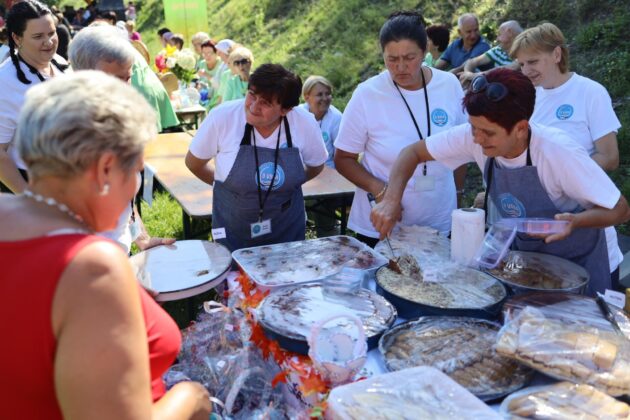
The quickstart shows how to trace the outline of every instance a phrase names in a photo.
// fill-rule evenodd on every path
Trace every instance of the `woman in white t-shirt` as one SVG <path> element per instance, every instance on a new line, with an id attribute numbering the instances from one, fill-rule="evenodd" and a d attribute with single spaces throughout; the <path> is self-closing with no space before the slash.
<path id="1" fill-rule="evenodd" d="M 328 154 L 328 159 L 326 165 L 334 168 L 334 143 L 338 135 L 342 114 L 332 103 L 332 95 L 333 87 L 331 82 L 323 76 L 311 75 L 305 81 L 302 89 L 302 93 L 305 103 L 300 106 L 313 114 L 320 127 L 324 140 Z"/>
<path id="2" fill-rule="evenodd" d="M 582 266 L 589 272 L 590 278 L 587 293 L 592 296 L 597 292 L 602 293 L 612 285 L 608 261 L 608 252 L 603 228 L 630 220 L 630 209 L 626 200 L 606 174 L 566 133 L 558 129 L 530 123 L 535 101 L 535 89 L 529 79 L 519 72 L 501 67 L 474 79 L 464 101 L 470 123 L 443 132 L 405 148 L 394 165 L 385 197 L 372 211 L 371 219 L 381 235 L 386 235 L 396 223 L 401 211 L 400 203 L 404 188 L 414 170 L 424 162 L 434 160 L 455 168 L 467 162 L 476 162 L 482 171 L 488 188 L 486 199 L 492 200 L 502 218 L 516 217 L 553 218 L 570 222 L 562 232 L 535 238 L 519 232 L 512 246 L 517 250 L 539 252 L 566 258 Z"/>
<path id="3" fill-rule="evenodd" d="M 24 102 L 26 91 L 32 86 L 65 71 L 67 67 L 61 57 L 55 55 L 58 43 L 54 18 L 49 8 L 36 0 L 26 0 L 13 5 L 6 16 L 6 24 L 9 40 L 10 57 L 0 65 L 0 191 L 22 192 L 26 187 L 26 166 L 19 157 L 17 151 L 12 145 L 14 135 L 17 125 L 18 116 Z"/>
<path id="4" fill-rule="evenodd" d="M 305 239 L 306 217 L 301 185 L 322 172 L 327 155 L 319 128 L 313 117 L 305 110 L 298 107 L 301 85 L 300 79 L 280 65 L 263 63 L 251 76 L 246 98 L 227 102 L 213 109 L 203 122 L 193 139 L 186 157 L 186 165 L 196 177 L 213 186 L 213 203 L 212 226 L 213 238 L 233 251 L 241 248 L 301 240 Z M 207 163 L 214 158 L 214 167 Z"/>
<path id="5" fill-rule="evenodd" d="M 619 164 L 619 153 L 617 141 L 617 132 L 621 126 L 612 106 L 610 95 L 602 85 L 590 79 L 569 71 L 569 52 L 561 30 L 551 23 L 545 23 L 533 28 L 528 29 L 515 38 L 510 54 L 517 59 L 523 72 L 532 82 L 536 88 L 536 102 L 531 121 L 546 126 L 559 128 L 564 131 L 576 142 L 581 145 L 596 163 L 606 171 L 615 170 Z M 619 266 L 624 257 L 617 246 L 617 237 L 614 226 L 605 230 L 610 258 L 609 264 L 613 277 L 613 287 L 618 288 Z"/>
<path id="6" fill-rule="evenodd" d="M 422 66 L 426 51 L 427 37 L 422 16 L 412 12 L 399 12 L 391 15 L 380 30 L 380 42 L 387 70 L 360 84 L 355 91 L 344 112 L 338 137 L 335 143 L 335 164 L 338 171 L 357 186 L 349 218 L 348 226 L 357 233 L 359 239 L 372 246 L 377 242 L 378 234 L 369 219 L 370 207 L 368 193 L 372 194 L 379 203 L 386 190 L 390 170 L 400 150 L 420 139 L 465 122 L 461 102 L 463 92 L 457 79 L 453 74 Z M 456 208 L 456 191 L 452 169 L 436 162 L 430 162 L 420 166 L 416 171 L 403 196 L 403 206 L 402 223 L 408 225 L 415 224 L 431 226 L 442 232 L 450 231 L 452 210 Z M 358 157 L 362 152 L 363 156 L 359 163 Z"/>

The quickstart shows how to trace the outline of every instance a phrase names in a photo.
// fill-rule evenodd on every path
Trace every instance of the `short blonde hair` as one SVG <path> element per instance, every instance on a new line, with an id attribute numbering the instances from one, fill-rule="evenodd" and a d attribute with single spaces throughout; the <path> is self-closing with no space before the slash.
<path id="1" fill-rule="evenodd" d="M 329 88 L 332 92 L 333 88 L 332 84 L 329 80 L 322 76 L 314 75 L 310 75 L 306 80 L 303 85 L 302 90 L 302 95 L 303 97 L 310 93 L 310 91 L 314 88 L 317 83 L 321 84 Z"/>
<path id="2" fill-rule="evenodd" d="M 204 42 L 211 39 L 209 35 L 210 34 L 208 34 L 204 32 L 197 32 L 192 36 L 191 41 L 192 44 L 198 43 L 200 45 Z"/>
<path id="3" fill-rule="evenodd" d="M 132 86 L 102 72 L 87 70 L 59 76 L 33 87 L 27 92 L 25 103 L 21 111 L 16 132 L 16 142 L 20 155 L 28 167 L 29 175 L 35 179 L 45 176 L 56 176 L 64 178 L 71 178 L 85 172 L 104 153 L 109 151 L 116 155 L 121 169 L 131 174 L 137 161 L 142 155 L 145 143 L 157 136 L 155 113 L 143 97 Z"/>
<path id="4" fill-rule="evenodd" d="M 229 55 L 228 60 L 229 65 L 233 65 L 234 61 L 244 59 L 248 59 L 253 65 L 254 59 L 253 53 L 247 48 L 242 46 L 239 46 L 231 51 Z"/>
<path id="5" fill-rule="evenodd" d="M 569 71 L 569 51 L 563 34 L 558 27 L 551 23 L 545 23 L 528 29 L 519 34 L 514 40 L 510 52 L 511 58 L 516 58 L 517 54 L 522 50 L 531 50 L 550 53 L 558 46 L 561 50 L 561 58 L 558 66 L 561 73 L 565 73 Z"/>

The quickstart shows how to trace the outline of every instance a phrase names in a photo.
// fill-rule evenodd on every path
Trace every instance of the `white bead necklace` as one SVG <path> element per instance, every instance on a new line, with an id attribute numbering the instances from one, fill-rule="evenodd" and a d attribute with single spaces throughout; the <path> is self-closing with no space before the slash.
<path id="1" fill-rule="evenodd" d="M 79 215 L 75 213 L 64 204 L 57 202 L 54 198 L 46 197 L 40 194 L 36 194 L 26 188 L 23 192 L 23 196 L 30 198 L 39 203 L 43 203 L 49 206 L 54 207 L 72 218 L 90 230 L 83 218 Z"/>

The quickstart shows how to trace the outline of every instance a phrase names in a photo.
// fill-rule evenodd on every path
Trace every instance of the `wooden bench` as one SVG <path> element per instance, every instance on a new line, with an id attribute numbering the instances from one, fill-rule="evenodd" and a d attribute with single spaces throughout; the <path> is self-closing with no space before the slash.
<path id="1" fill-rule="evenodd" d="M 190 238 L 192 234 L 191 223 L 193 218 L 210 219 L 212 215 L 212 187 L 198 179 L 189 171 L 184 162 L 192 137 L 192 132 L 160 134 L 157 139 L 149 143 L 146 148 L 144 157 L 145 161 L 155 171 L 154 177 L 179 204 L 182 210 L 184 238 Z M 345 234 L 347 223 L 346 208 L 351 205 L 355 190 L 355 186 L 341 175 L 334 169 L 326 166 L 318 176 L 306 183 L 302 187 L 305 200 L 314 200 L 320 203 L 325 200 L 335 200 L 335 204 L 341 209 L 341 233 Z"/>

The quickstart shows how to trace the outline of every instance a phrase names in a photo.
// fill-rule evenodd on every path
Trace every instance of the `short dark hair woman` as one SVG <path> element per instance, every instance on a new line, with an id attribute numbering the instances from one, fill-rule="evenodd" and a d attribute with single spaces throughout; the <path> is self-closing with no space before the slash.
<path id="1" fill-rule="evenodd" d="M 0 191 L 21 192 L 26 186 L 26 166 L 18 156 L 17 151 L 12 145 L 18 115 L 24 101 L 24 95 L 31 86 L 45 81 L 65 71 L 67 67 L 64 59 L 56 55 L 58 40 L 54 18 L 50 9 L 45 5 L 35 0 L 26 0 L 13 5 L 6 16 L 6 25 L 11 58 L 6 60 L 0 66 L 0 135 Z"/>
<path id="2" fill-rule="evenodd" d="M 212 223 L 214 236 L 231 250 L 254 246 L 301 240 L 305 239 L 305 211 L 301 185 L 321 172 L 326 161 L 327 154 L 319 127 L 308 111 L 298 107 L 302 84 L 299 77 L 278 64 L 263 64 L 250 75 L 248 91 L 245 98 L 224 103 L 212 110 L 203 122 L 193 140 L 186 158 L 186 166 L 201 180 L 214 186 Z M 214 166 L 207 165 L 214 158 Z"/>
<path id="3" fill-rule="evenodd" d="M 564 131 L 530 122 L 534 109 L 536 92 L 531 81 L 523 73 L 500 67 L 474 79 L 463 103 L 469 115 L 469 122 L 413 144 L 404 149 L 393 166 L 389 188 L 382 203 L 376 206 L 371 216 L 372 222 L 382 236 L 387 234 L 396 223 L 400 213 L 400 201 L 404 187 L 413 171 L 424 162 L 436 160 L 452 168 L 468 162 L 476 162 L 482 171 L 487 185 L 486 200 L 492 200 L 502 218 L 522 217 L 551 218 L 569 221 L 564 231 L 541 238 L 518 233 L 513 246 L 518 250 L 546 253 L 568 259 L 584 267 L 591 274 L 587 292 L 591 297 L 597 292 L 602 293 L 612 285 L 604 227 L 623 223 L 630 219 L 630 209 L 625 198 L 596 162 Z"/>
<path id="4" fill-rule="evenodd" d="M 450 34 L 448 28 L 444 25 L 430 25 L 426 30 L 428 39 L 427 42 L 427 49 L 428 51 L 425 58 L 425 64 L 431 67 L 437 61 L 448 46 L 450 39 Z"/>
<path id="5" fill-rule="evenodd" d="M 386 192 L 391 167 L 399 153 L 403 148 L 419 140 L 465 122 L 461 105 L 462 89 L 455 75 L 422 65 L 426 53 L 427 39 L 422 16 L 413 12 L 399 12 L 392 15 L 383 25 L 380 32 L 380 43 L 386 70 L 362 83 L 356 89 L 343 114 L 340 128 L 335 144 L 335 164 L 338 171 L 357 186 L 349 218 L 348 226 L 357 233 L 359 238 L 369 245 L 374 245 L 378 240 L 378 233 L 369 219 L 370 209 L 367 194 L 372 193 L 378 203 Z M 442 232 L 450 231 L 452 210 L 456 209 L 456 192 L 453 171 L 440 163 L 430 162 L 419 167 L 403 196 L 404 208 L 402 223 L 406 225 L 417 224 L 430 226 Z M 358 156 L 362 153 L 364 158 L 359 163 Z"/>

